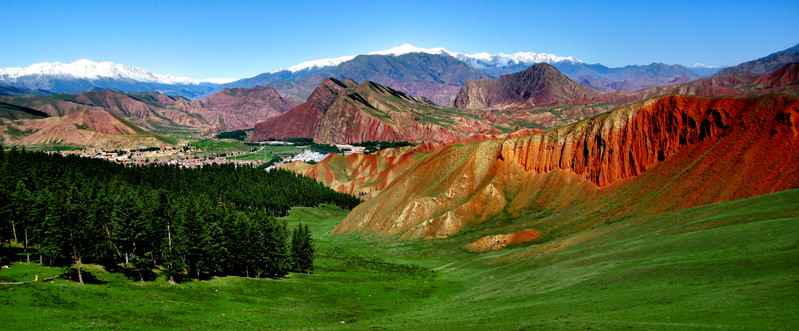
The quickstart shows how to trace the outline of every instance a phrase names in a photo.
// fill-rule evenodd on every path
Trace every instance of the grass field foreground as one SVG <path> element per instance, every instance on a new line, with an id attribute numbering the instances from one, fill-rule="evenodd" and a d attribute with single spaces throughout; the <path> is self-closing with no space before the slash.
<path id="1" fill-rule="evenodd" d="M 50 283 L 0 286 L 0 313 L 6 328 L 123 328 L 240 329 L 247 328 L 320 329 L 336 328 L 437 329 L 491 328 L 502 329 L 793 329 L 799 326 L 795 318 L 799 303 L 799 189 L 754 198 L 716 204 L 614 223 L 542 244 L 522 246 L 485 254 L 471 254 L 458 248 L 464 239 L 457 237 L 436 241 L 400 242 L 384 238 L 332 235 L 328 234 L 348 212 L 335 207 L 295 208 L 287 218 L 290 228 L 301 222 L 309 225 L 317 243 L 318 257 L 314 274 L 293 274 L 279 280 L 227 277 L 172 285 L 162 280 L 141 283 L 93 266 L 91 273 L 106 284 L 84 286 L 58 279 Z M 10 269 L 0 270 L 0 282 L 31 280 L 40 271 L 40 278 L 59 274 L 62 270 L 15 262 Z"/>

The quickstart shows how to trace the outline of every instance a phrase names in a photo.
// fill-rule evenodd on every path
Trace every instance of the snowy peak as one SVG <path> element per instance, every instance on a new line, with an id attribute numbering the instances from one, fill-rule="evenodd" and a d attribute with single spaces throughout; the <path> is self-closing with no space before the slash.
<path id="1" fill-rule="evenodd" d="M 440 47 L 427 49 L 418 47 L 408 44 L 404 44 L 399 46 L 391 48 L 387 50 L 370 52 L 368 55 L 390 55 L 397 56 L 414 53 L 423 53 L 437 55 L 448 55 L 465 62 L 476 69 L 483 69 L 491 67 L 495 67 L 499 68 L 514 65 L 523 65 L 528 66 L 537 63 L 550 63 L 570 62 L 575 64 L 584 63 L 572 57 L 563 57 L 545 53 L 521 52 L 510 54 L 499 53 L 493 54 L 484 52 L 482 53 L 468 54 L 459 52 L 452 52 Z M 354 59 L 356 55 L 338 57 L 315 60 L 303 62 L 283 70 L 294 72 L 317 69 L 336 66 L 344 62 Z"/>
<path id="2" fill-rule="evenodd" d="M 333 58 L 327 58 L 321 59 L 302 62 L 296 65 L 290 67 L 286 69 L 282 69 L 278 71 L 287 70 L 293 72 L 323 68 L 328 67 L 336 66 L 344 62 L 354 59 L 355 55 L 350 56 L 346 56 Z"/>
<path id="3" fill-rule="evenodd" d="M 499 68 L 506 67 L 513 65 L 522 65 L 529 66 L 538 63 L 555 63 L 568 62 L 576 64 L 583 63 L 583 61 L 570 57 L 563 57 L 547 53 L 519 52 L 513 54 L 497 53 L 498 54 L 482 53 L 468 54 L 455 52 L 449 54 L 458 59 L 465 62 L 471 66 L 478 69 L 482 69 L 490 67 L 495 67 Z"/>
<path id="4" fill-rule="evenodd" d="M 416 47 L 407 43 L 402 45 L 398 46 L 387 50 L 370 52 L 369 55 L 395 55 L 395 56 L 413 53 L 439 54 L 453 54 L 441 47 L 436 48 L 428 49 Z"/>
<path id="5" fill-rule="evenodd" d="M 21 77 L 38 75 L 41 76 L 50 76 L 62 78 L 68 78 L 94 80 L 106 78 L 111 79 L 126 79 L 141 82 L 169 84 L 187 84 L 196 85 L 201 82 L 187 77 L 156 74 L 146 69 L 119 64 L 111 62 L 96 62 L 84 59 L 71 63 L 63 63 L 59 62 L 51 63 L 40 63 L 25 67 L 18 67 L 0 68 L 0 80 L 13 82 Z"/>
<path id="6" fill-rule="evenodd" d="M 711 69 L 718 69 L 723 67 L 721 66 L 708 65 L 701 63 L 697 62 L 697 63 L 690 67 L 692 68 Z"/>

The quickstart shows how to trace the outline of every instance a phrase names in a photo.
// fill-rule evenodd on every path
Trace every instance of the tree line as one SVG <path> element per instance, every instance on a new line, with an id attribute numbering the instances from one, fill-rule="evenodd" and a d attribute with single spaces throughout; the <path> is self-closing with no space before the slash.
<path id="1" fill-rule="evenodd" d="M 292 206 L 316 206 L 325 202 L 349 209 L 361 202 L 357 198 L 330 190 L 313 180 L 282 170 L 265 171 L 256 167 L 225 164 L 186 169 L 171 165 L 126 166 L 102 160 L 12 149 L 6 152 L 0 145 L 0 240 L 8 241 L 8 251 L 12 240 L 22 244 L 24 256 L 49 266 L 73 266 L 82 282 L 81 266 L 86 263 L 123 266 L 125 272 L 141 280 L 151 279 L 152 270 L 158 270 L 172 281 L 182 277 L 205 278 L 226 275 L 279 278 L 290 272 L 309 272 L 313 266 L 313 241 L 307 227 L 301 225 L 290 232 L 285 221 L 275 218 L 286 215 Z"/>

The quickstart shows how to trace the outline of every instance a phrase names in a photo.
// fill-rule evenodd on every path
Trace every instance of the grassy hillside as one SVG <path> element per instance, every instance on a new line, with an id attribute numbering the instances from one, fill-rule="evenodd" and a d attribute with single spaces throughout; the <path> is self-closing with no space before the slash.
<path id="1" fill-rule="evenodd" d="M 799 326 L 794 317 L 799 305 L 799 189 L 747 199 L 715 204 L 613 223 L 543 244 L 521 246 L 487 254 L 471 254 L 457 248 L 470 240 L 466 235 L 435 241 L 385 242 L 378 239 L 328 234 L 347 213 L 334 207 L 295 208 L 287 218 L 291 228 L 299 222 L 310 224 L 319 252 L 314 275 L 292 274 L 282 281 L 231 277 L 172 285 L 162 281 L 139 283 L 97 268 L 92 273 L 107 284 L 85 286 L 61 280 L 50 283 L 0 286 L 0 313 L 8 329 L 89 327 L 108 328 L 263 328 L 300 329 L 323 328 L 453 329 L 494 327 L 498 329 L 610 329 L 633 328 L 656 329 L 792 329 Z M 61 271 L 20 263 L 0 271 L 0 282 L 31 280 L 38 271 L 43 278 Z"/>

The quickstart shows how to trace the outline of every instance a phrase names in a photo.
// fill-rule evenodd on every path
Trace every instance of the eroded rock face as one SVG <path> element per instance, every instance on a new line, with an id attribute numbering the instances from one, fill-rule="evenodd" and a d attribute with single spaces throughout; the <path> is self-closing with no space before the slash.
<path id="1" fill-rule="evenodd" d="M 543 234 L 535 229 L 527 229 L 522 231 L 506 234 L 492 235 L 483 237 L 473 242 L 462 247 L 464 249 L 470 252 L 477 253 L 482 253 L 500 250 L 513 246 L 520 245 L 535 240 Z"/>
<path id="2" fill-rule="evenodd" d="M 467 144 L 490 139 L 500 139 L 500 137 L 515 136 L 540 132 L 536 130 L 525 130 L 506 135 L 493 135 L 478 134 L 460 139 L 443 142 L 428 142 L 419 145 L 382 150 L 376 153 L 366 155 L 362 154 L 341 155 L 337 154 L 332 154 L 322 161 L 314 165 L 310 165 L 303 162 L 295 162 L 281 165 L 282 168 L 294 171 L 315 179 L 329 187 L 339 192 L 355 195 L 365 200 L 373 198 L 388 187 L 416 164 L 428 157 L 435 152 L 453 144 Z"/>
<path id="3" fill-rule="evenodd" d="M 617 110 L 606 116 L 592 118 L 580 124 L 508 141 L 503 144 L 497 158 L 515 160 L 528 172 L 545 173 L 557 169 L 569 170 L 601 187 L 623 179 L 639 175 L 655 164 L 664 160 L 679 152 L 682 148 L 719 134 L 728 127 L 730 122 L 740 117 L 741 102 L 732 99 L 716 100 L 671 96 L 637 103 Z"/>
<path id="4" fill-rule="evenodd" d="M 382 235 L 409 238 L 441 237 L 455 234 L 465 229 L 481 228 L 480 224 L 541 214 L 542 220 L 533 217 L 526 225 L 541 230 L 544 235 L 563 235 L 629 216 L 679 209 L 715 202 L 749 197 L 799 186 L 799 98 L 785 95 L 769 95 L 761 97 L 741 98 L 715 98 L 667 96 L 632 104 L 578 123 L 547 132 L 497 140 L 488 140 L 466 145 L 449 145 L 417 163 L 378 195 L 355 208 L 337 228 L 336 232 L 374 232 Z"/>

